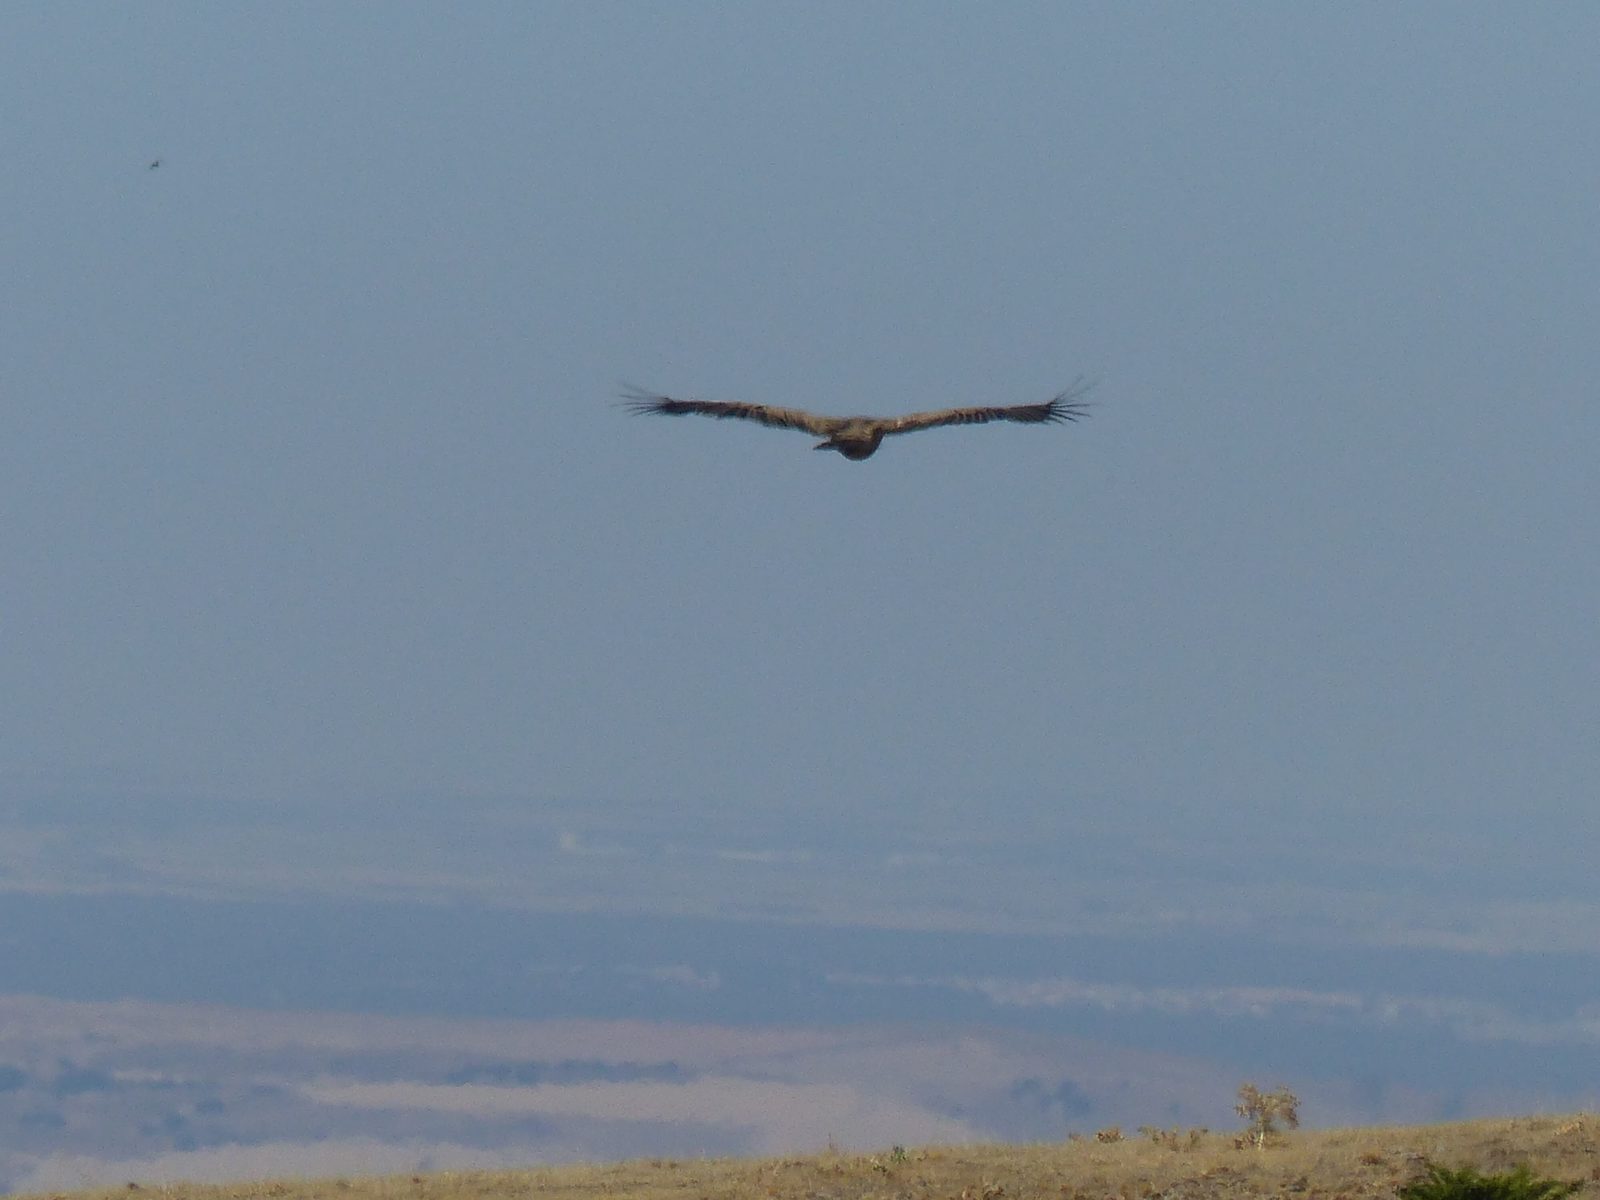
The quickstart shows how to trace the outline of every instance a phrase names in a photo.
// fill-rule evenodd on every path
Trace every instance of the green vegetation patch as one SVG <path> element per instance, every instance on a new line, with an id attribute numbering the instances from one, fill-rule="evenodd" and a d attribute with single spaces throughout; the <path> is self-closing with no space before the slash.
<path id="1" fill-rule="evenodd" d="M 1486 1175 L 1468 1166 L 1453 1170 L 1436 1164 L 1429 1164 L 1427 1177 L 1403 1186 L 1398 1193 L 1399 1200 L 1563 1200 L 1581 1190 L 1582 1184 L 1537 1177 L 1526 1164 L 1508 1172 Z"/>

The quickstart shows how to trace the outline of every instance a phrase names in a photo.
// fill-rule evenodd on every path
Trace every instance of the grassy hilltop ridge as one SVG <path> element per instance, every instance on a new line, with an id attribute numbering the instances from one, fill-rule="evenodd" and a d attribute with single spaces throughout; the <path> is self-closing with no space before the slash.
<path id="1" fill-rule="evenodd" d="M 469 1172 L 216 1185 L 127 1186 L 90 1192 L 48 1193 L 52 1200 L 107 1200 L 145 1190 L 168 1200 L 490 1200 L 528 1196 L 561 1200 L 730 1200 L 746 1197 L 793 1200 L 989 1200 L 1041 1197 L 1075 1200 L 1201 1200 L 1277 1196 L 1355 1200 L 1393 1196 L 1398 1187 L 1422 1175 L 1428 1162 L 1495 1173 L 1526 1164 L 1540 1175 L 1585 1183 L 1579 1195 L 1600 1197 L 1600 1116 L 1578 1114 L 1475 1121 L 1429 1126 L 1359 1128 L 1292 1133 L 1263 1149 L 1241 1146 L 1236 1133 L 1135 1134 L 1115 1143 L 1086 1139 L 1051 1144 L 897 1147 L 875 1154 L 826 1153 L 773 1159 L 647 1160 L 609 1165 L 579 1165 L 506 1172 Z"/>

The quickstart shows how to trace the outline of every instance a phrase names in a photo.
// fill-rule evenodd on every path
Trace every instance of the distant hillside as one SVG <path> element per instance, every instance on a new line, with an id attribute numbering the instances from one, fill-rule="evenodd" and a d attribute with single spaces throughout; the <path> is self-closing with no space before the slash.
<path id="1" fill-rule="evenodd" d="M 1053 1144 L 893 1147 L 871 1154 L 832 1153 L 768 1159 L 647 1160 L 604 1166 L 572 1166 L 525 1171 L 444 1173 L 305 1181 L 280 1180 L 220 1186 L 161 1185 L 161 1200 L 323 1200 L 330 1196 L 346 1200 L 493 1200 L 534 1195 L 551 1200 L 670 1200 L 764 1197 L 770 1200 L 861 1200 L 896 1197 L 1008 1200 L 1032 1197 L 1075 1200 L 1200 1200 L 1290 1196 L 1339 1200 L 1391 1197 L 1401 1185 L 1421 1175 L 1429 1162 L 1496 1173 L 1526 1163 L 1538 1174 L 1586 1183 L 1579 1196 L 1600 1197 L 1600 1117 L 1578 1114 L 1403 1127 L 1370 1127 L 1289 1134 L 1263 1150 L 1240 1145 L 1236 1134 L 1148 1130 L 1112 1142 L 1088 1138 Z M 92 1192 L 51 1193 L 51 1200 L 108 1200 L 144 1189 L 133 1180 L 121 1187 Z"/>

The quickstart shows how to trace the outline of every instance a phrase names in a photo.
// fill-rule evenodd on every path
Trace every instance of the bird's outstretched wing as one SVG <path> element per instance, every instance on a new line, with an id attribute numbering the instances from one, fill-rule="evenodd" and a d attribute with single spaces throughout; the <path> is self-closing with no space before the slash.
<path id="1" fill-rule="evenodd" d="M 769 426 L 797 429 L 819 436 L 826 436 L 838 430 L 846 422 L 841 418 L 821 416 L 802 410 L 742 402 L 724 402 L 689 399 L 679 400 L 628 386 L 620 395 L 631 412 L 673 415 L 696 413 L 723 419 L 734 418 L 750 420 Z"/>
<path id="2" fill-rule="evenodd" d="M 1046 403 L 1001 407 L 973 406 L 914 413 L 888 421 L 886 432 L 897 434 L 948 425 L 978 424 L 1001 420 L 1023 423 L 1051 423 L 1076 421 L 1086 416 L 1088 405 L 1081 399 L 1093 385 L 1078 381 Z"/>

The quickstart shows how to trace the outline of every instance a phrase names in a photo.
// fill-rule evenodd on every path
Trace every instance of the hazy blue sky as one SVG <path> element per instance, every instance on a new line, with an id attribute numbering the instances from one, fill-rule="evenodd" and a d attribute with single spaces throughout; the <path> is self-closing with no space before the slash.
<path id="1" fill-rule="evenodd" d="M 1270 875 L 1257 834 L 1407 851 L 1442 866 L 1475 835 L 1533 880 L 1592 860 L 1600 727 L 1600 407 L 1600 8 L 1490 5 L 43 5 L 0 13 L 0 206 L 5 298 L 0 328 L 0 769 L 17 779 L 79 774 L 255 802 L 397 792 L 772 811 L 846 831 L 856 809 L 912 826 L 934 809 L 1068 841 L 1076 821 L 1188 835 L 1238 830 L 1240 860 Z M 802 435 L 708 421 L 631 418 L 610 402 L 619 384 L 850 412 L 1042 400 L 1084 373 L 1097 381 L 1093 419 L 1070 428 L 946 430 L 892 441 L 865 464 L 811 452 Z"/>

